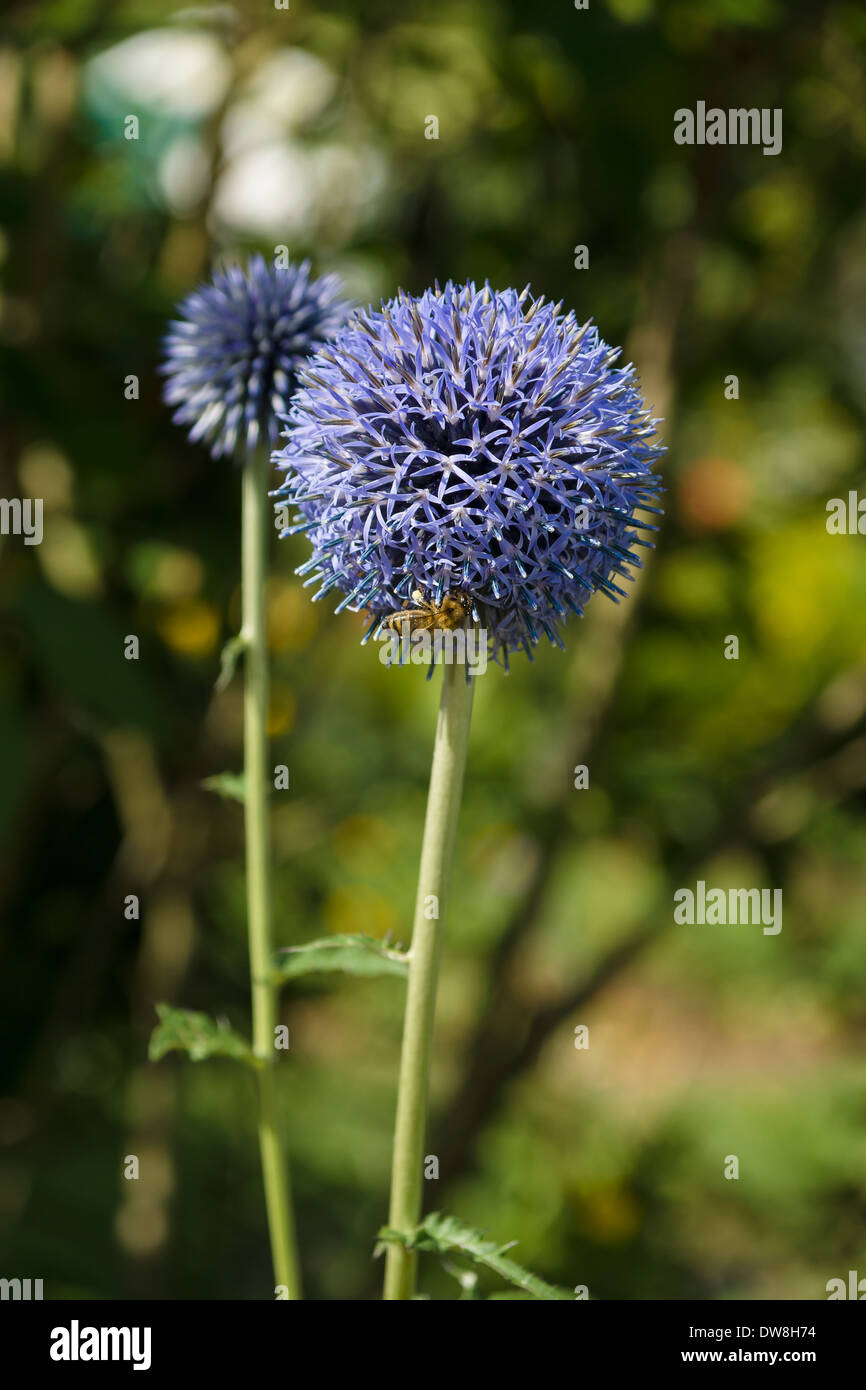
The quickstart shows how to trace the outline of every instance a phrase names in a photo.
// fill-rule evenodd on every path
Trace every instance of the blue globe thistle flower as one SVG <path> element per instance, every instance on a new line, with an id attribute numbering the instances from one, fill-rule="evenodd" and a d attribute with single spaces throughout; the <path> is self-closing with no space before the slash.
<path id="1" fill-rule="evenodd" d="M 278 417 L 287 411 L 301 363 L 345 322 L 350 307 L 337 298 L 340 282 L 334 275 L 311 279 L 309 261 L 284 267 L 268 264 L 260 254 L 252 257 L 245 271 L 240 265 L 215 273 L 211 282 L 191 293 L 179 306 L 180 317 L 171 323 L 164 343 L 166 359 L 160 370 L 167 376 L 164 392 L 166 403 L 177 407 L 172 418 L 189 428 L 189 440 L 207 442 L 213 457 L 234 453 L 237 448 L 248 454 L 265 438 L 273 446 L 279 433 Z"/>
<path id="2" fill-rule="evenodd" d="M 508 653 L 522 647 L 530 657 L 541 633 L 561 647 L 559 625 L 570 611 L 580 615 L 593 592 L 624 596 L 616 577 L 631 578 L 641 529 L 658 529 L 635 514 L 656 513 L 661 484 L 652 468 L 664 450 L 640 393 L 633 366 L 614 367 L 620 349 L 610 349 L 592 325 L 529 293 L 447 283 L 416 298 L 402 293 L 376 310 L 359 311 L 305 366 L 287 423 L 286 443 L 273 460 L 288 476 L 274 496 L 297 508 L 299 519 L 280 534 L 307 531 L 314 554 L 298 571 L 320 586 L 315 599 L 336 588 L 344 595 L 336 610 L 368 611 L 373 620 L 364 641 L 417 593 L 437 605 L 448 592 L 468 594 L 474 619 L 487 629 L 493 655 L 508 660 Z"/>

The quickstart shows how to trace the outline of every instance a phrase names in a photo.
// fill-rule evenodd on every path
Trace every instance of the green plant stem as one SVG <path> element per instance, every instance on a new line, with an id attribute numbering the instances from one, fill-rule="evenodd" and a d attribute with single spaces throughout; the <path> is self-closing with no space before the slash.
<path id="1" fill-rule="evenodd" d="M 467 751 L 474 681 L 467 681 L 465 669 L 454 663 L 443 666 L 443 683 L 430 780 L 411 947 L 397 1103 L 389 1225 L 404 1234 L 413 1231 L 420 1219 L 428 1087 L 438 968 Z M 386 1253 L 384 1298 L 390 1301 L 411 1299 L 414 1294 L 417 1254 L 394 1242 Z"/>
<path id="2" fill-rule="evenodd" d="M 302 1297 L 287 1162 L 278 1126 L 275 1068 L 275 1027 L 277 1016 L 277 986 L 269 981 L 273 952 L 271 922 L 268 805 L 270 786 L 267 737 L 268 671 L 265 619 L 265 588 L 270 509 L 268 496 L 269 454 L 260 449 L 244 464 L 242 490 L 242 634 L 245 656 L 244 710 L 246 871 L 252 1014 L 253 1052 L 265 1062 L 258 1072 L 259 1119 L 258 1127 L 265 1200 L 276 1284 L 286 1287 L 290 1299 Z"/>

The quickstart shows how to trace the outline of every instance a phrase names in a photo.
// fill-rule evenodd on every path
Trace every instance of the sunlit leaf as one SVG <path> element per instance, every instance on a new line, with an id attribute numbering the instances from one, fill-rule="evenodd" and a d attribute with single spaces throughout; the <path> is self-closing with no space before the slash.
<path id="1" fill-rule="evenodd" d="M 488 1239 L 479 1231 L 464 1224 L 454 1217 L 431 1212 L 412 1234 L 401 1233 L 389 1228 L 381 1228 L 378 1239 L 384 1243 L 401 1243 L 408 1249 L 439 1254 L 459 1254 L 469 1259 L 475 1264 L 488 1268 L 513 1285 L 535 1299 L 551 1301 L 570 1301 L 574 1297 L 570 1291 L 547 1283 L 507 1257 L 505 1252 L 511 1249 L 516 1242 L 501 1245 Z"/>
<path id="2" fill-rule="evenodd" d="M 212 1019 L 206 1014 L 160 1004 L 155 1007 L 160 1021 L 152 1033 L 149 1046 L 149 1060 L 158 1061 L 167 1053 L 175 1050 L 184 1052 L 195 1062 L 215 1056 L 229 1057 L 255 1067 L 261 1065 L 246 1040 L 221 1021 Z"/>
<path id="3" fill-rule="evenodd" d="M 226 642 L 221 651 L 221 668 L 214 687 L 217 692 L 221 692 L 227 688 L 235 673 L 239 660 L 245 649 L 246 645 L 245 639 L 241 634 L 237 634 Z"/>
<path id="4" fill-rule="evenodd" d="M 204 789 L 211 791 L 224 798 L 235 800 L 241 803 L 245 802 L 245 779 L 242 773 L 223 772 L 204 779 L 201 784 Z"/>
<path id="5" fill-rule="evenodd" d="M 284 981 L 309 973 L 339 972 L 368 977 L 391 975 L 405 977 L 408 973 L 408 955 L 366 935 L 341 934 L 288 949 L 282 952 L 275 963 L 274 979 Z"/>

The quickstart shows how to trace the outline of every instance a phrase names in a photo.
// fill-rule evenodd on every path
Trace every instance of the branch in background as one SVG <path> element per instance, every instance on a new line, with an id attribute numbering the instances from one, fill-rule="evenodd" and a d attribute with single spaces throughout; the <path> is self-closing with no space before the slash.
<path id="1" fill-rule="evenodd" d="M 446 1187 L 460 1180 L 476 1167 L 479 1137 L 503 1106 L 509 1087 L 534 1063 L 553 1032 L 571 1013 L 584 1008 L 617 979 L 661 936 L 672 922 L 670 898 L 658 902 L 640 923 L 583 979 L 557 997 L 530 1011 L 508 971 L 517 944 L 542 914 L 544 891 L 535 899 L 524 898 L 512 918 L 512 948 L 499 958 L 500 985 L 468 1044 L 468 1060 L 461 1084 L 436 1129 L 431 1151 L 437 1153 Z M 793 773 L 810 776 L 818 792 L 836 802 L 861 791 L 866 781 L 866 717 L 860 709 L 853 725 L 844 729 L 821 718 L 826 690 L 813 700 L 806 718 L 797 720 L 777 743 L 768 767 L 732 795 L 714 830 L 694 846 L 669 845 L 662 848 L 669 883 L 684 883 L 704 864 L 726 849 L 745 844 L 764 855 L 765 847 L 759 810 L 781 781 Z M 770 837 L 774 844 L 799 832 L 799 824 Z M 866 670 L 859 674 L 866 695 Z"/>

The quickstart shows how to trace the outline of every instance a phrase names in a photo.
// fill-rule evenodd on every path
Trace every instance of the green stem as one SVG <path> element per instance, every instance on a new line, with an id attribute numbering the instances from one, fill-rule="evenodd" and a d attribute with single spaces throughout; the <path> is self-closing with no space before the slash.
<path id="1" fill-rule="evenodd" d="M 445 916 L 445 905 L 451 872 L 468 742 L 474 680 L 467 681 L 464 667 L 452 663 L 444 666 L 442 691 L 429 788 L 411 948 L 397 1104 L 389 1226 L 407 1234 L 417 1226 L 420 1218 L 428 1087 L 438 967 Z M 417 1256 L 394 1242 L 387 1249 L 384 1294 L 385 1300 L 409 1300 L 414 1293 Z"/>
<path id="2" fill-rule="evenodd" d="M 270 786 L 266 721 L 268 709 L 268 667 L 265 620 L 266 563 L 270 516 L 268 451 L 260 449 L 244 464 L 242 492 L 242 633 L 245 655 L 244 717 L 246 870 L 252 1013 L 253 1051 L 266 1063 L 259 1071 L 259 1141 L 269 1233 L 276 1283 L 285 1287 L 291 1300 L 302 1297 L 290 1193 L 287 1161 L 277 1123 L 277 1097 L 274 1074 L 278 987 L 268 981 L 272 966 L 268 801 Z"/>

